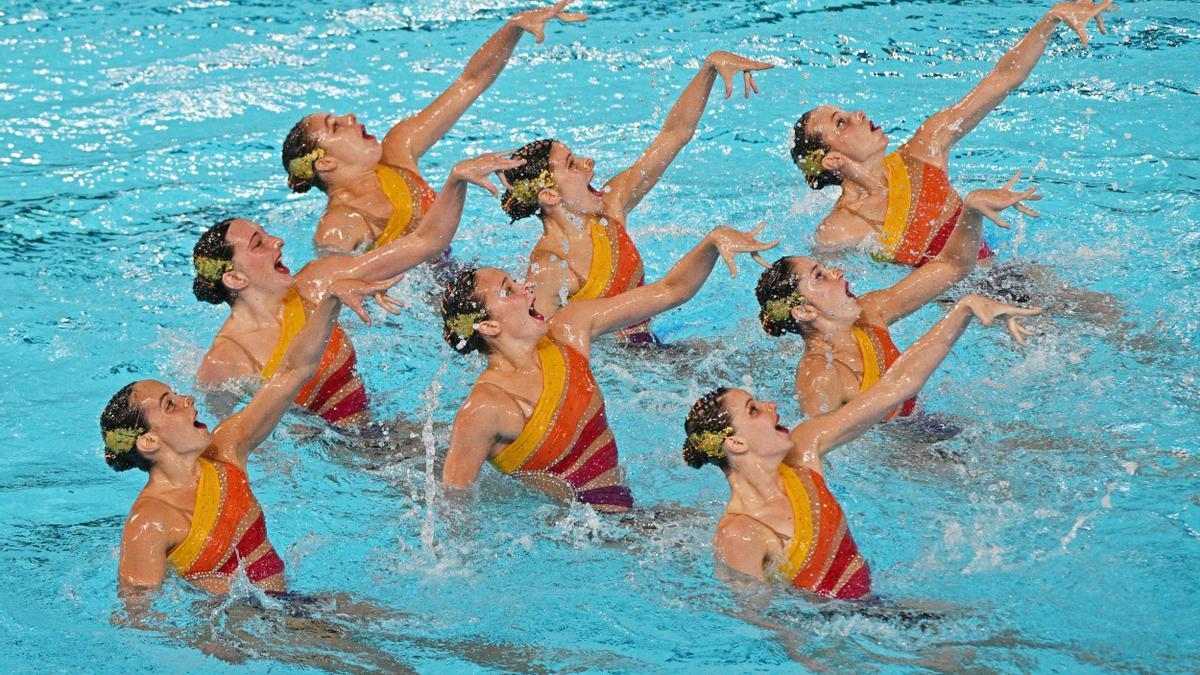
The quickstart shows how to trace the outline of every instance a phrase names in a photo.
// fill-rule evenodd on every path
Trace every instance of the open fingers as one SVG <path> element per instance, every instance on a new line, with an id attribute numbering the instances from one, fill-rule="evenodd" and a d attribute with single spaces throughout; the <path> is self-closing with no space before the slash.
<path id="1" fill-rule="evenodd" d="M 1018 171 L 1001 187 L 1005 190 L 1010 190 L 1016 183 L 1021 176 L 1022 170 L 1018 168 Z"/>
<path id="2" fill-rule="evenodd" d="M 587 13 L 579 12 L 558 12 L 555 17 L 562 21 L 570 23 L 586 21 L 588 17 Z"/>
<path id="3" fill-rule="evenodd" d="M 370 285 L 371 290 L 378 291 L 384 291 L 390 288 L 400 281 L 405 275 L 401 273 L 387 279 L 379 280 Z"/>
<path id="4" fill-rule="evenodd" d="M 724 98 L 728 99 L 731 97 L 733 89 L 732 84 L 732 78 L 725 72 L 720 73 L 724 83 L 725 87 L 725 94 Z"/>
<path id="5" fill-rule="evenodd" d="M 342 302 L 343 304 L 351 309 L 367 326 L 371 326 L 372 322 L 369 315 L 362 306 L 361 300 L 358 296 L 353 298 L 348 298 Z"/>
<path id="6" fill-rule="evenodd" d="M 750 85 L 754 93 L 757 94 L 760 92 L 755 81 L 752 73 L 747 73 Z"/>
<path id="7" fill-rule="evenodd" d="M 762 255 L 758 252 L 752 252 L 751 256 L 753 260 L 768 270 L 772 267 L 771 263 L 768 263 Z"/>
<path id="8" fill-rule="evenodd" d="M 748 99 L 750 97 L 751 89 L 751 82 L 750 75 L 749 71 L 743 71 L 744 91 L 744 97 Z"/>
<path id="9" fill-rule="evenodd" d="M 1019 203 L 1014 204 L 1014 208 L 1019 212 L 1025 215 L 1036 218 L 1040 217 L 1040 213 L 1018 202 Z"/>
<path id="10" fill-rule="evenodd" d="M 473 177 L 468 177 L 467 181 L 473 184 L 482 187 L 490 192 L 493 196 L 498 197 L 500 193 L 496 187 L 487 178 Z"/>
<path id="11" fill-rule="evenodd" d="M 756 236 L 766 225 L 766 221 L 764 218 L 759 224 L 746 233 L 752 237 Z"/>
<path id="12" fill-rule="evenodd" d="M 1023 347 L 1027 346 L 1026 342 L 1021 332 L 1022 328 L 1015 318 L 1009 318 L 1007 322 L 1007 326 L 1010 334 L 1017 343 L 1018 344 Z"/>

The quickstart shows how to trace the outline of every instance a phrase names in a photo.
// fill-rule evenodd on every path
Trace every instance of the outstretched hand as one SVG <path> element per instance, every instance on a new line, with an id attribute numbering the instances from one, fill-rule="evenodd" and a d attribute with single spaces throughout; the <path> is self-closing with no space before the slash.
<path id="1" fill-rule="evenodd" d="M 487 190 L 494 196 L 499 196 L 499 191 L 489 179 L 490 175 L 521 166 L 525 163 L 525 159 L 514 159 L 510 157 L 511 152 L 493 152 L 459 162 L 452 171 L 452 175 L 460 180 L 480 186 Z"/>
<path id="2" fill-rule="evenodd" d="M 1116 7 L 1112 6 L 1113 0 L 1107 0 L 1101 4 L 1097 4 L 1094 0 L 1077 0 L 1073 2 L 1060 2 L 1051 7 L 1050 14 L 1065 23 L 1075 31 L 1081 40 L 1083 46 L 1087 46 L 1089 39 L 1086 28 L 1088 23 L 1094 19 L 1101 34 L 1108 34 L 1103 21 L 1103 13 L 1115 11 Z"/>
<path id="3" fill-rule="evenodd" d="M 363 307 L 363 301 L 366 296 L 373 295 L 386 312 L 397 315 L 402 304 L 386 295 L 386 290 L 394 285 L 404 276 L 398 274 L 392 278 L 378 281 L 365 281 L 357 279 L 344 278 L 335 280 L 330 286 L 330 292 L 342 302 L 342 304 L 354 311 L 367 326 L 372 326 L 372 319 Z"/>
<path id="4" fill-rule="evenodd" d="M 749 98 L 752 90 L 756 95 L 759 91 L 751 72 L 773 68 L 772 64 L 750 59 L 725 51 L 714 51 L 708 57 L 707 61 L 721 77 L 725 85 L 725 99 L 731 98 L 733 90 L 733 78 L 739 73 L 743 73 L 744 92 L 745 98 Z"/>
<path id="5" fill-rule="evenodd" d="M 1036 193 L 1037 187 L 1033 186 L 1021 192 L 1013 192 L 1013 187 L 1021 175 L 1021 169 L 999 189 L 983 189 L 971 191 L 964 201 L 966 208 L 973 210 L 986 217 L 1000 227 L 1008 229 L 1012 226 L 1000 216 L 1000 212 L 1011 206 L 1021 213 L 1031 217 L 1040 217 L 1039 213 L 1021 202 L 1042 200 L 1042 196 Z"/>
<path id="6" fill-rule="evenodd" d="M 587 14 L 580 12 L 565 12 L 565 7 L 573 0 L 561 0 L 550 7 L 546 8 L 526 10 L 518 13 L 511 19 L 512 23 L 535 37 L 535 42 L 540 44 L 545 40 L 544 29 L 550 20 L 557 19 L 566 22 L 579 22 L 587 20 Z"/>
<path id="7" fill-rule="evenodd" d="M 778 246 L 779 240 L 771 242 L 762 242 L 756 239 L 756 235 L 766 226 L 765 220 L 748 232 L 739 231 L 732 228 L 723 226 L 715 228 L 709 235 L 720 256 L 728 266 L 732 277 L 737 277 L 736 256 L 741 253 L 751 253 L 760 264 L 766 264 L 757 253 Z"/>
<path id="8" fill-rule="evenodd" d="M 1027 346 L 1024 336 L 1033 334 L 1031 330 L 1026 329 L 1017 321 L 1017 317 L 1038 315 L 1043 311 L 1043 307 L 1022 307 L 1011 305 L 978 295 L 967 295 L 960 300 L 984 326 L 991 326 L 996 319 L 1006 318 L 1007 328 L 1014 339 L 1020 346 Z"/>

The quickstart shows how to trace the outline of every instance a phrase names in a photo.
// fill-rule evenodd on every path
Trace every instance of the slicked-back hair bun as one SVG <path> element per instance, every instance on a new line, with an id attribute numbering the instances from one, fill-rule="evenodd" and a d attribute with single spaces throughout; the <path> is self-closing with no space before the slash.
<path id="1" fill-rule="evenodd" d="M 226 237 L 230 226 L 234 219 L 226 219 L 215 224 L 202 234 L 193 248 L 193 261 L 195 277 L 193 281 L 193 293 L 198 300 L 212 304 L 226 303 L 232 305 L 235 294 L 224 284 L 219 275 L 215 277 L 201 272 L 204 267 L 227 263 L 231 269 L 234 252 L 233 246 L 227 242 Z"/>
<path id="2" fill-rule="evenodd" d="M 555 139 L 544 138 L 528 143 L 513 153 L 512 158 L 525 160 L 525 165 L 505 170 L 502 174 L 507 185 L 515 185 L 518 181 L 535 179 L 545 172 L 550 172 L 550 155 Z M 536 195 L 529 195 L 522 198 L 509 188 L 501 196 L 501 207 L 513 222 L 534 215 L 540 215 L 541 207 Z"/>

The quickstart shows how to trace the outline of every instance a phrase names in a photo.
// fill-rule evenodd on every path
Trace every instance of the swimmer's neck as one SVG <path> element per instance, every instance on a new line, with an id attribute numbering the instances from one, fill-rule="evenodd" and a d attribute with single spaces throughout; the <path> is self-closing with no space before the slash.
<path id="1" fill-rule="evenodd" d="M 786 499 L 786 493 L 778 472 L 782 457 L 746 456 L 729 456 L 731 469 L 725 474 L 730 486 L 731 495 L 729 503 L 730 510 L 751 514 L 759 512 L 769 504 L 780 499 Z"/>
<path id="2" fill-rule="evenodd" d="M 195 453 L 180 453 L 164 447 L 157 452 L 150 467 L 148 485 L 152 484 L 161 489 L 175 489 L 194 488 L 198 485 L 200 474 L 198 459 L 205 450 Z"/>
<path id="3" fill-rule="evenodd" d="M 844 172 L 842 186 L 844 199 L 855 201 L 887 192 L 887 173 L 884 163 L 886 148 L 884 153 L 875 155 L 857 164 L 855 170 Z"/>
<path id="4" fill-rule="evenodd" d="M 561 207 L 552 210 L 548 210 L 543 213 L 541 219 L 545 237 L 559 239 L 576 235 L 585 231 L 586 220 L 589 216 L 585 214 L 577 214 Z"/>
<path id="5" fill-rule="evenodd" d="M 806 350 L 814 350 L 838 352 L 851 351 L 857 349 L 857 342 L 853 333 L 853 327 L 858 319 L 818 317 L 815 321 L 816 332 L 810 336 L 804 338 Z"/>
<path id="6" fill-rule="evenodd" d="M 246 288 L 239 291 L 231 309 L 231 315 L 235 323 L 253 329 L 275 326 L 280 323 L 280 308 L 289 289 L 277 290 L 270 290 Z"/>
<path id="7" fill-rule="evenodd" d="M 326 175 L 326 193 L 331 202 L 335 200 L 346 201 L 357 201 L 375 196 L 382 188 L 379 178 L 374 168 L 347 167 L 338 169 Z"/>
<path id="8" fill-rule="evenodd" d="M 537 354 L 537 340 L 530 341 L 502 336 L 492 343 L 492 351 L 489 355 L 489 368 L 503 372 L 528 372 L 540 369 L 540 361 Z"/>

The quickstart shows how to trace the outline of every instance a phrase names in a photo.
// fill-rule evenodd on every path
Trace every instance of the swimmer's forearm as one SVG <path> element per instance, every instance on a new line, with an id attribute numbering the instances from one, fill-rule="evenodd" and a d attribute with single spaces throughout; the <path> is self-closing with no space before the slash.
<path id="1" fill-rule="evenodd" d="M 949 283 L 955 283 L 974 269 L 977 264 L 979 251 L 982 245 L 982 238 L 983 220 L 980 212 L 964 204 L 960 219 L 942 251 L 934 260 L 949 263 L 955 266 L 958 276 Z"/>
<path id="2" fill-rule="evenodd" d="M 682 149 L 691 141 L 704 111 L 718 72 L 710 59 L 706 59 L 700 70 L 685 88 L 665 119 L 662 129 L 635 164 L 614 178 L 609 184 L 617 193 L 625 212 L 630 212 L 655 185 Z"/>
<path id="3" fill-rule="evenodd" d="M 713 236 L 710 232 L 702 241 L 675 264 L 663 279 L 653 285 L 661 285 L 665 299 L 671 304 L 657 311 L 665 311 L 680 305 L 692 298 L 708 279 L 719 257 L 719 251 Z"/>
<path id="4" fill-rule="evenodd" d="M 867 393 L 881 386 L 886 393 L 888 406 L 894 406 L 916 395 L 943 361 L 971 321 L 973 314 L 964 300 L 960 300 L 943 319 L 939 321 L 924 335 L 906 350 Z"/>
<path id="5" fill-rule="evenodd" d="M 276 378 L 282 377 L 294 382 L 303 383 L 315 377 L 341 307 L 341 301 L 331 292 L 327 291 L 324 298 L 314 307 L 305 324 L 296 335 L 281 361 Z M 300 385 L 296 384 L 297 390 Z"/>
<path id="6" fill-rule="evenodd" d="M 515 19 L 511 19 L 482 45 L 469 61 L 456 84 L 468 90 L 472 96 L 472 101 L 493 84 L 507 64 L 525 31 L 516 23 Z"/>
<path id="7" fill-rule="evenodd" d="M 452 242 L 461 221 L 467 193 L 467 183 L 459 177 L 456 172 L 452 171 L 425 218 L 414 233 L 421 258 L 406 267 L 396 270 L 391 274 L 397 274 L 420 262 L 441 254 Z"/>
<path id="8" fill-rule="evenodd" d="M 1022 84 L 1042 57 L 1061 20 L 1052 14 L 1048 13 L 1038 21 L 1024 37 L 1001 58 L 985 80 L 994 79 L 994 83 L 1003 87 L 1005 95 Z"/>

